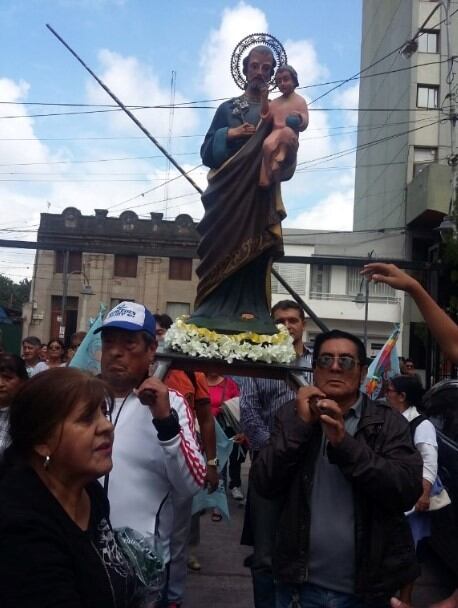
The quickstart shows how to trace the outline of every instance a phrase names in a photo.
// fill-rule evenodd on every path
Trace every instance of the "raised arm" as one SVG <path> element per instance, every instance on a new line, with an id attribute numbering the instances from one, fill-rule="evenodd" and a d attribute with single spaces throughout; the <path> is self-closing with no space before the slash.
<path id="1" fill-rule="evenodd" d="M 395 289 L 404 291 L 410 295 L 417 305 L 423 317 L 431 332 L 443 351 L 454 363 L 458 363 L 458 327 L 452 319 L 438 305 L 417 280 L 410 276 L 393 264 L 376 263 L 372 263 L 365 266 L 362 272 L 369 280 L 385 283 L 389 285 Z"/>

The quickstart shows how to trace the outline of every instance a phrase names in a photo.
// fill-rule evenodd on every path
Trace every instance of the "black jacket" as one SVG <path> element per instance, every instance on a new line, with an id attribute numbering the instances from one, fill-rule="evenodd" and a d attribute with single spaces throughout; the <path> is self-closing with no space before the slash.
<path id="1" fill-rule="evenodd" d="M 354 437 L 347 434 L 337 449 L 328 444 L 328 457 L 331 463 L 336 464 L 353 486 L 355 510 L 356 568 L 355 592 L 368 602 L 391 594 L 407 582 L 414 580 L 418 574 L 412 537 L 404 512 L 411 508 L 422 493 L 422 458 L 412 444 L 408 423 L 402 416 L 384 404 L 364 399 L 361 419 Z M 322 437 L 321 425 L 306 423 L 296 414 L 295 400 L 285 405 L 277 415 L 276 426 L 267 446 L 262 449 L 252 467 L 251 478 L 259 493 L 268 498 L 283 496 L 284 500 L 276 535 L 276 545 L 273 558 L 274 577 L 284 583 L 299 584 L 307 581 L 308 552 L 310 527 L 310 500 L 315 463 Z"/>
<path id="2" fill-rule="evenodd" d="M 124 608 L 124 603 L 115 604 L 113 586 L 108 576 L 108 572 L 95 547 L 91 530 L 108 520 L 109 505 L 102 488 L 97 482 L 88 485 L 87 489 L 91 502 L 91 522 L 89 531 L 82 531 L 69 517 L 58 502 L 31 468 L 20 468 L 9 471 L 0 485 L 0 608 Z"/>

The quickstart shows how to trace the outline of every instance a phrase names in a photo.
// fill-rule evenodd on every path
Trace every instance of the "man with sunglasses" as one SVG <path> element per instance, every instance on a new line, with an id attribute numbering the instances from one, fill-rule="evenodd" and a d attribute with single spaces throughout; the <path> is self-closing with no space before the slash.
<path id="1" fill-rule="evenodd" d="M 418 574 L 412 537 L 403 513 L 411 508 L 422 493 L 422 461 L 412 444 L 408 423 L 383 403 L 368 400 L 359 390 L 367 371 L 365 347 L 357 336 L 338 330 L 318 334 L 313 351 L 314 385 L 299 389 L 296 399 L 283 406 L 277 416 L 276 425 L 268 445 L 262 449 L 252 468 L 252 480 L 258 491 L 267 498 L 282 496 L 283 501 L 277 524 L 273 568 L 277 586 L 277 608 L 286 608 L 290 603 L 301 608 L 324 606 L 361 608 L 389 606 L 389 597 L 404 584 L 415 579 Z"/>

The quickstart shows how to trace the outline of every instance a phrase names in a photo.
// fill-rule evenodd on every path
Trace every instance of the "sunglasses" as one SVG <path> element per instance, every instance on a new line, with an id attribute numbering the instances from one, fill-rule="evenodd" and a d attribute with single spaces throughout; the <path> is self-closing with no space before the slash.
<path id="1" fill-rule="evenodd" d="M 318 356 L 315 362 L 317 367 L 324 369 L 330 369 L 336 360 L 340 369 L 347 371 L 354 369 L 359 362 L 355 359 L 348 355 L 334 356 L 325 354 Z"/>

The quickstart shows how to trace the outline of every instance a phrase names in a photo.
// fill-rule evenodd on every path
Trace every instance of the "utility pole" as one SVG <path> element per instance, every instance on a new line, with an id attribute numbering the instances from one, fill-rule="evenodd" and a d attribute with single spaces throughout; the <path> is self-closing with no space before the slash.
<path id="1" fill-rule="evenodd" d="M 446 16 L 447 67 L 447 71 L 446 82 L 448 86 L 448 92 L 444 101 L 448 99 L 449 101 L 448 119 L 450 123 L 450 154 L 447 161 L 451 169 L 450 186 L 450 201 L 448 215 L 444 217 L 438 229 L 441 235 L 442 240 L 447 241 L 451 239 L 456 239 L 457 231 L 457 210 L 456 206 L 457 200 L 458 176 L 458 155 L 456 151 L 456 125 L 458 117 L 457 110 L 457 90 L 458 86 L 453 87 L 453 82 L 455 77 L 454 70 L 454 65 L 457 57 L 452 54 L 450 29 L 451 23 L 450 10 L 451 2 L 447 0 L 447 2 L 442 1 L 439 5 L 443 6 Z"/>
<path id="2" fill-rule="evenodd" d="M 458 163 L 458 156 L 456 152 L 456 136 L 457 110 L 456 106 L 457 86 L 453 87 L 454 75 L 454 63 L 457 58 L 452 53 L 450 32 L 451 22 L 450 12 L 451 0 L 447 0 L 447 6 L 445 7 L 446 15 L 446 31 L 447 41 L 448 71 L 446 81 L 448 85 L 449 89 L 448 95 L 450 103 L 449 119 L 450 121 L 450 138 L 451 150 L 448 162 L 451 167 L 451 200 L 450 204 L 451 212 L 456 222 L 456 210 L 457 189 L 458 185 L 457 181 Z"/>
<path id="3" fill-rule="evenodd" d="M 63 264 L 63 271 L 62 275 L 63 287 L 62 292 L 61 313 L 61 317 L 59 331 L 59 338 L 64 341 L 65 337 L 65 316 L 67 295 L 68 283 L 69 252 L 67 249 L 64 253 Z"/>

